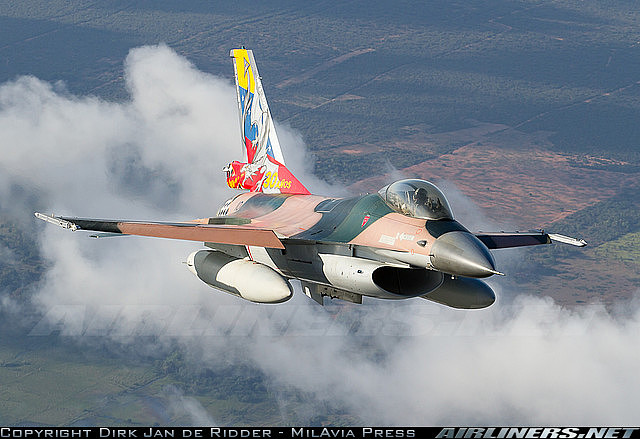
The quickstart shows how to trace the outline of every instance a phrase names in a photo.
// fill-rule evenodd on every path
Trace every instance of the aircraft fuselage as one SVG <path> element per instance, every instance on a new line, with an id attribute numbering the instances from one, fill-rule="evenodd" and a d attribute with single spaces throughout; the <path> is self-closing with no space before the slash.
<path id="1" fill-rule="evenodd" d="M 205 243 L 214 250 L 241 259 L 247 259 L 269 267 L 285 278 L 300 280 L 306 293 L 321 303 L 323 294 L 360 303 L 362 295 L 387 299 L 400 299 L 427 295 L 442 287 L 446 280 L 451 290 L 451 276 L 486 277 L 495 273 L 493 259 L 485 246 L 462 226 L 452 219 L 429 221 L 422 218 L 412 218 L 396 212 L 376 193 L 346 198 L 335 198 L 307 195 L 243 193 L 228 201 L 209 223 L 218 224 L 245 222 L 259 228 L 263 224 L 275 231 L 283 244 L 284 249 Z M 472 297 L 464 307 L 488 306 L 494 299 L 493 292 L 482 282 L 469 279 L 464 286 Z M 210 285 L 220 287 L 206 280 L 212 276 L 201 276 L 196 268 L 193 272 Z M 206 256 L 212 261 L 214 257 L 222 261 L 225 257 L 214 254 L 201 255 L 200 259 Z M 439 236 L 449 234 L 444 245 L 438 240 Z M 448 259 L 453 252 L 457 259 L 454 264 Z M 442 245 L 448 248 L 434 253 Z"/>

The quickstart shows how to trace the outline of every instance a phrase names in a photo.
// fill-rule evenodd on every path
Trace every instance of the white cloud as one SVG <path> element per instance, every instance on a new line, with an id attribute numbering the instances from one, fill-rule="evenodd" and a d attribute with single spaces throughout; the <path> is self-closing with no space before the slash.
<path id="1" fill-rule="evenodd" d="M 625 315 L 612 314 L 599 307 L 568 311 L 551 301 L 512 291 L 514 302 L 500 301 L 488 310 L 469 312 L 452 310 L 417 299 L 397 303 L 371 300 L 361 306 L 331 304 L 323 309 L 299 293 L 287 304 L 272 306 L 253 305 L 206 287 L 180 263 L 199 244 L 134 237 L 94 240 L 41 223 L 39 240 L 44 257 L 52 264 L 34 300 L 53 321 L 62 324 L 63 333 L 101 335 L 120 343 L 136 343 L 135 334 L 158 334 L 158 344 L 180 342 L 190 353 L 190 361 L 211 364 L 244 361 L 264 371 L 276 386 L 291 386 L 312 394 L 322 403 L 341 405 L 368 424 L 637 424 L 640 399 L 638 305 L 628 305 Z M 132 99 L 119 103 L 71 95 L 62 88 L 28 76 L 0 86 L 0 206 L 10 206 L 27 222 L 34 204 L 59 214 L 139 219 L 187 219 L 213 215 L 223 200 L 237 193 L 225 187 L 221 168 L 240 153 L 233 85 L 200 71 L 165 46 L 134 48 L 126 60 L 126 83 Z M 289 129 L 278 126 L 290 167 L 303 182 L 312 181 L 301 138 Z M 16 184 L 35 197 L 16 197 Z M 208 418 L 199 405 L 193 414 L 206 422 Z M 310 187 L 334 191 L 316 179 Z M 456 213 L 461 217 L 474 216 L 473 209 Z M 180 395 L 182 407 L 194 402 Z"/>
<path id="2" fill-rule="evenodd" d="M 186 426 L 203 426 L 212 427 L 217 425 L 216 421 L 211 416 L 198 400 L 192 397 L 187 396 L 179 389 L 174 386 L 167 386 L 164 393 L 168 396 L 169 408 L 174 417 L 185 417 L 189 420 L 183 424 Z"/>

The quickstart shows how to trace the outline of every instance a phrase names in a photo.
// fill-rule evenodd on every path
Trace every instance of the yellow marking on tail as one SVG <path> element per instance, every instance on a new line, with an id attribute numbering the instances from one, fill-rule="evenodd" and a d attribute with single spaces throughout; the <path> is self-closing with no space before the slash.
<path id="1" fill-rule="evenodd" d="M 247 49 L 233 49 L 233 56 L 236 66 L 238 85 L 251 93 L 255 93 L 255 82 L 252 70 L 250 66 L 249 58 L 247 53 Z"/>

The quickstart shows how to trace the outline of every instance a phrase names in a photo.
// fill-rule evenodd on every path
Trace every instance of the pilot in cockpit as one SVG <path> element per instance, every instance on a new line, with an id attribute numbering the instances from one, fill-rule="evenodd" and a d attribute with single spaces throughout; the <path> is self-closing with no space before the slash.
<path id="1" fill-rule="evenodd" d="M 422 218 L 430 220 L 447 219 L 454 219 L 447 200 L 439 189 L 431 183 L 423 180 L 411 179 L 406 179 L 395 182 L 381 189 L 379 194 L 387 204 L 391 208 L 398 213 L 415 218 Z"/>
<path id="2" fill-rule="evenodd" d="M 417 206 L 426 205 L 427 205 L 428 198 L 428 194 L 425 188 L 418 188 L 414 193 L 413 197 L 414 201 Z"/>
<path id="3" fill-rule="evenodd" d="M 428 191 L 424 188 L 420 187 L 414 193 L 413 197 L 414 205 L 416 212 L 416 216 L 421 216 L 418 212 L 422 213 L 421 211 L 426 208 L 428 212 L 439 212 L 443 209 L 443 204 L 438 196 L 435 200 L 429 197 Z"/>

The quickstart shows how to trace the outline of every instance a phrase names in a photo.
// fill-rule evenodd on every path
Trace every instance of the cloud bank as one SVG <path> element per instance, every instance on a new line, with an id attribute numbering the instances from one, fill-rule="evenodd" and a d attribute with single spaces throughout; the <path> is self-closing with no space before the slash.
<path id="1" fill-rule="evenodd" d="M 32 335 L 48 334 L 54 326 L 64 335 L 102 337 L 115 343 L 132 344 L 142 335 L 155 335 L 155 344 L 145 346 L 147 354 L 177 342 L 189 352 L 189 360 L 197 364 L 246 363 L 263 370 L 276 386 L 291 387 L 310 393 L 325 405 L 342 407 L 366 424 L 496 424 L 637 424 L 640 386 L 637 370 L 640 365 L 640 309 L 635 303 L 627 304 L 625 313 L 615 314 L 597 306 L 568 311 L 547 298 L 534 297 L 521 292 L 501 291 L 499 280 L 493 285 L 501 299 L 489 310 L 471 312 L 455 311 L 417 299 L 397 303 L 369 300 L 362 306 L 332 303 L 322 309 L 299 292 L 285 305 L 264 306 L 247 303 L 205 286 L 180 264 L 198 243 L 129 237 L 94 240 L 43 224 L 34 225 L 33 209 L 75 216 L 140 219 L 181 220 L 213 215 L 225 199 L 237 193 L 225 187 L 221 167 L 240 156 L 234 90 L 231 82 L 203 73 L 166 46 L 134 48 L 126 59 L 125 76 L 130 101 L 108 102 L 96 97 L 70 95 L 61 84 L 50 84 L 28 76 L 0 85 L 0 208 L 38 232 L 38 243 L 50 267 L 33 300 L 47 318 L 48 325 L 35 327 Z M 278 127 L 290 169 L 313 189 L 328 192 L 336 190 L 312 176 L 300 136 L 283 126 Z M 175 390 L 181 409 L 187 410 L 195 401 Z M 207 422 L 212 418 L 199 405 L 192 419 Z M 469 207 L 457 208 L 453 209 L 474 221 Z"/>

